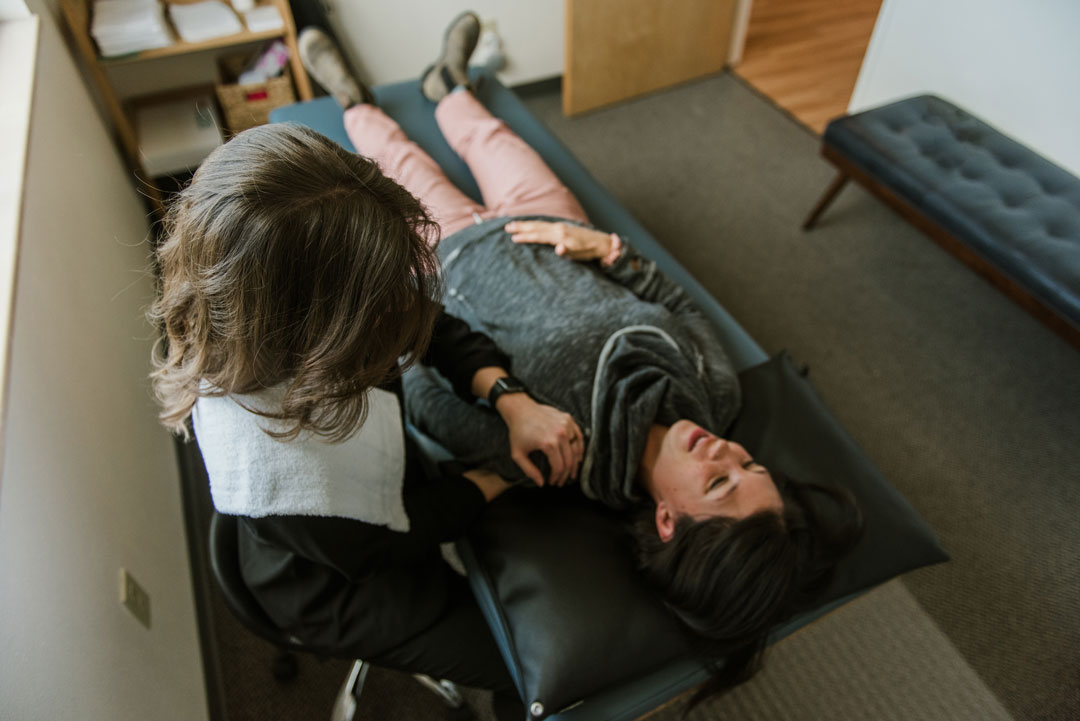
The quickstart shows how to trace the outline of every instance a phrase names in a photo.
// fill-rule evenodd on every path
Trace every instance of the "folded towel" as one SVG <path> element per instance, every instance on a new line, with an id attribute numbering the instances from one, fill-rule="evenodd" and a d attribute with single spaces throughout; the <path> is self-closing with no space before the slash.
<path id="1" fill-rule="evenodd" d="M 254 394 L 199 398 L 193 410 L 193 424 L 209 477 L 213 504 L 220 513 L 258 517 L 273 515 L 305 515 L 345 517 L 405 532 L 410 528 L 402 499 L 405 459 L 404 439 L 399 402 L 395 394 L 377 389 L 369 391 L 369 413 L 361 429 L 341 443 L 331 443 L 306 431 L 290 442 L 273 439 L 262 429 L 283 430 L 285 424 L 247 409 L 266 411 L 279 407 L 285 388 L 281 385 Z"/>

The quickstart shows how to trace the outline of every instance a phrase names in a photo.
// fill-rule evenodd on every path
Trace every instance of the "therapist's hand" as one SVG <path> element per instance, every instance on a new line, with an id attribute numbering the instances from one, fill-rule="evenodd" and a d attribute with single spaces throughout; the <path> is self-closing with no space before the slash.
<path id="1" fill-rule="evenodd" d="M 610 234 L 562 222 L 534 221 L 514 221 L 504 225 L 504 230 L 511 234 L 511 240 L 516 243 L 535 243 L 553 245 L 557 255 L 564 256 L 576 261 L 588 261 L 606 257 L 611 250 L 612 240 Z"/>
<path id="2" fill-rule="evenodd" d="M 510 484 L 497 474 L 482 468 L 478 468 L 465 471 L 462 474 L 465 478 L 474 484 L 483 494 L 485 501 L 490 502 L 510 487 Z"/>
<path id="3" fill-rule="evenodd" d="M 514 461 L 531 480 L 539 486 L 544 486 L 544 479 L 539 469 L 529 460 L 529 453 L 540 450 L 547 457 L 550 467 L 549 483 L 559 487 L 571 478 L 576 478 L 583 455 L 584 441 L 580 428 L 570 415 L 553 407 L 538 403 L 525 393 L 502 394 L 496 403 L 496 409 L 508 426 L 511 456 Z"/>

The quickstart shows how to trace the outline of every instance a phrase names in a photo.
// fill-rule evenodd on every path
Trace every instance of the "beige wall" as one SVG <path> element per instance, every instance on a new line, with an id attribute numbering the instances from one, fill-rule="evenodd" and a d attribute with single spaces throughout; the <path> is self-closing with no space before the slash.
<path id="1" fill-rule="evenodd" d="M 47 9 L 42 16 L 13 317 L 6 432 L 0 502 L 0 717 L 21 721 L 66 719 L 197 721 L 207 715 L 176 463 L 169 436 L 157 425 L 146 379 L 151 331 L 141 315 L 154 290 L 147 269 L 146 215 L 65 48 Z M 151 594 L 153 627 L 146 631 L 118 603 L 118 568 L 127 567 Z"/>
<path id="2" fill-rule="evenodd" d="M 329 16 L 338 36 L 362 78 L 373 85 L 416 78 L 438 55 L 445 28 L 451 19 L 466 8 L 474 10 L 483 21 L 495 21 L 508 63 L 499 78 L 506 84 L 513 85 L 556 76 L 563 73 L 564 0 L 474 0 L 466 4 L 453 0 L 398 0 L 394 2 L 357 2 L 353 0 L 323 0 L 330 9 Z"/>

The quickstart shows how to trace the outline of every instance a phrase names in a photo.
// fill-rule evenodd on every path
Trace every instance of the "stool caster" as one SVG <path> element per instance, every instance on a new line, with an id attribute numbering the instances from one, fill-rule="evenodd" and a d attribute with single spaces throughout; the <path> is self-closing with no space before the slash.
<path id="1" fill-rule="evenodd" d="M 341 687 L 333 706 L 331 714 L 331 721 L 353 721 L 356 711 L 358 699 L 363 687 L 369 668 L 362 660 L 356 660 L 353 665 L 347 678 Z"/>
<path id="2" fill-rule="evenodd" d="M 424 674 L 413 674 L 414 678 L 423 685 L 440 697 L 449 708 L 454 709 L 458 709 L 464 707 L 464 701 L 456 685 L 452 682 L 445 680 L 436 680 Z"/>
<path id="3" fill-rule="evenodd" d="M 284 682 L 292 680 L 298 675 L 299 665 L 296 656 L 293 652 L 285 650 L 281 650 L 272 662 L 271 670 L 274 677 L 278 682 Z"/>

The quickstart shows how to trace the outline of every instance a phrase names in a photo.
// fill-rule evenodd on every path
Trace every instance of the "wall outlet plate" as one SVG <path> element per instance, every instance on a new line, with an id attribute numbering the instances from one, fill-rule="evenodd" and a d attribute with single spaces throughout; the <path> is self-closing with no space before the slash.
<path id="1" fill-rule="evenodd" d="M 150 597 L 146 591 L 125 568 L 120 568 L 119 574 L 120 586 L 120 601 L 134 617 L 148 629 L 151 625 L 151 614 Z"/>

